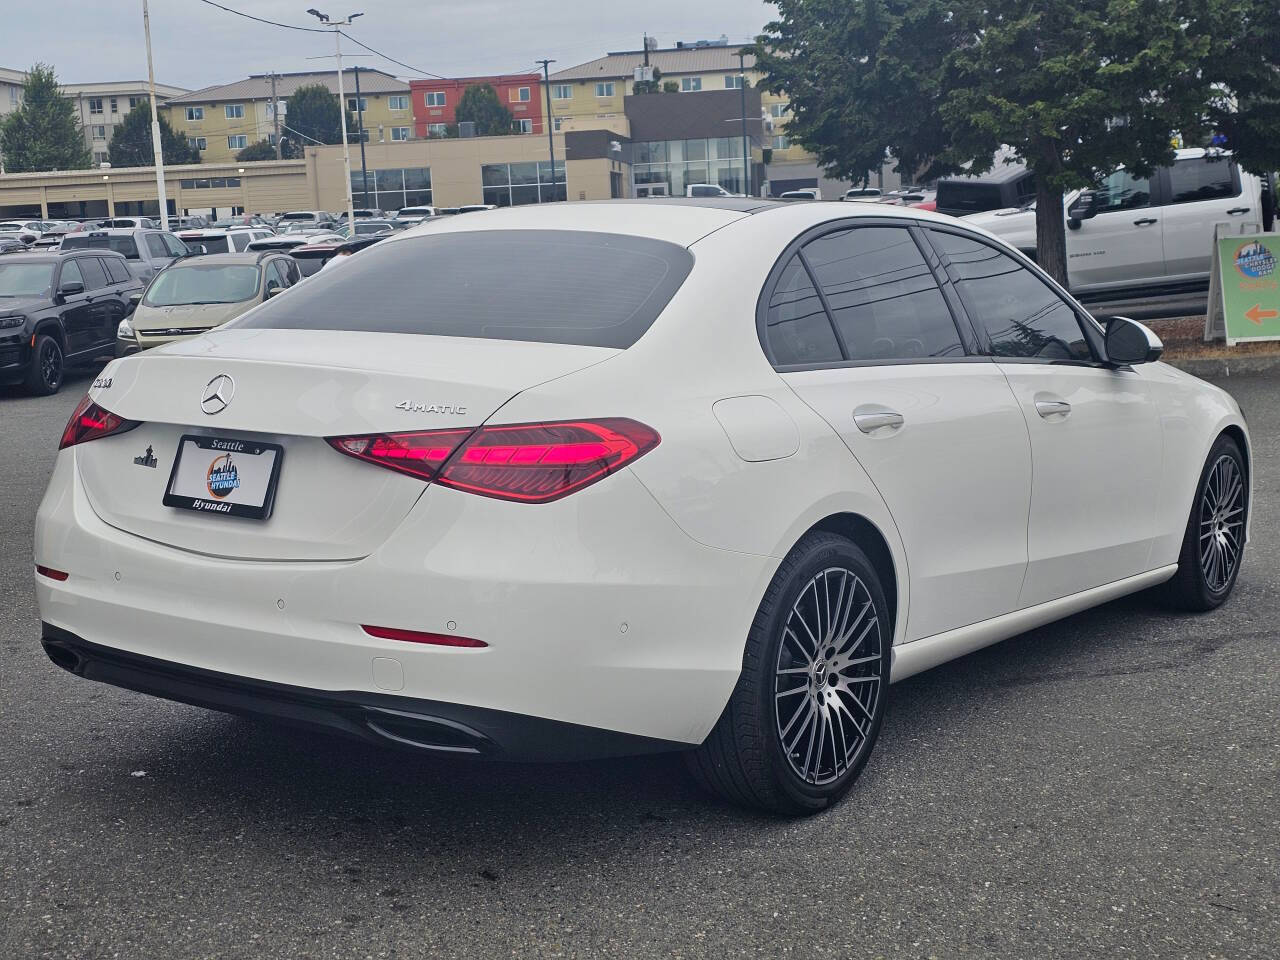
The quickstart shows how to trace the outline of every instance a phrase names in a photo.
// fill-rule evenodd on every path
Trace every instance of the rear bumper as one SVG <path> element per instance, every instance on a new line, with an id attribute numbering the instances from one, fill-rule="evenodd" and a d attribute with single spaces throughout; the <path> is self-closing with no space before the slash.
<path id="1" fill-rule="evenodd" d="M 558 761 L 683 750 L 689 745 L 490 709 L 361 691 L 325 691 L 235 676 L 130 653 L 88 642 L 68 631 L 42 623 L 42 645 L 53 663 L 78 676 L 147 694 L 223 712 L 285 722 L 293 726 L 339 734 L 372 743 L 440 755 L 519 760 Z"/>

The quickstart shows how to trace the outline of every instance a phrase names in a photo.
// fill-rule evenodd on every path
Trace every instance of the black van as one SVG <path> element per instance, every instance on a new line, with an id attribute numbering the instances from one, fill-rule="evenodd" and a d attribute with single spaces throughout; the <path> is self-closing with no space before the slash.
<path id="1" fill-rule="evenodd" d="M 993 169 L 982 175 L 946 178 L 937 181 L 936 212 L 958 217 L 990 210 L 1022 206 L 1035 200 L 1036 191 L 1033 174 L 1020 164 L 998 164 Z"/>

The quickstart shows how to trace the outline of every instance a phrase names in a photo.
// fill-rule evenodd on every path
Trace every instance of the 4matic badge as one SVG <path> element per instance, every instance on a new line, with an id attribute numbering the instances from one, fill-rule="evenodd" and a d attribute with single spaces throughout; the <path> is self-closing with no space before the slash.
<path id="1" fill-rule="evenodd" d="M 458 415 L 464 415 L 468 412 L 466 405 L 442 404 L 430 404 L 423 402 L 405 400 L 394 405 L 396 409 L 417 413 L 434 413 Z"/>

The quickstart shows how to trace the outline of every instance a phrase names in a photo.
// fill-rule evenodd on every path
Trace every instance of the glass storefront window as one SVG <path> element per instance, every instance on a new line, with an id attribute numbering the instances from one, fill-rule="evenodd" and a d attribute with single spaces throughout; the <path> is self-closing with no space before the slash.
<path id="1" fill-rule="evenodd" d="M 744 175 L 741 140 L 733 137 L 660 142 L 639 144 L 632 172 L 634 186 L 641 189 L 639 195 L 656 195 L 654 186 L 665 186 L 665 194 L 682 197 L 688 185 L 705 183 L 718 184 L 733 193 L 745 193 L 747 179 Z"/>
<path id="2" fill-rule="evenodd" d="M 368 194 L 364 191 L 365 177 L 358 169 L 353 170 L 351 176 L 354 205 L 358 207 L 394 211 L 406 206 L 431 205 L 432 198 L 430 168 L 409 168 L 401 169 L 367 170 Z"/>
<path id="3" fill-rule="evenodd" d="M 565 172 L 562 163 L 556 163 L 555 183 L 551 183 L 551 164 L 547 162 L 530 162 L 513 164 L 482 164 L 483 199 L 485 203 L 501 206 L 522 205 L 566 199 Z"/>

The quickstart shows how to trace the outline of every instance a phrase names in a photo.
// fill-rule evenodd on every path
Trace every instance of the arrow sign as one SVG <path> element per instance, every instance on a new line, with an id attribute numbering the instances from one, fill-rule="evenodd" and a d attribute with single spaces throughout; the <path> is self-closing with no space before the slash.
<path id="1" fill-rule="evenodd" d="M 1260 326 L 1264 320 L 1276 318 L 1280 314 L 1277 310 L 1271 309 L 1263 309 L 1259 303 L 1255 303 L 1252 307 L 1245 311 L 1245 317 L 1253 323 Z"/>

